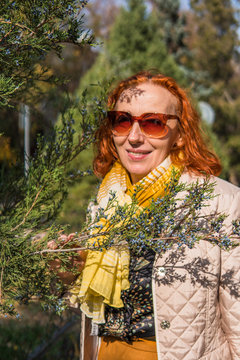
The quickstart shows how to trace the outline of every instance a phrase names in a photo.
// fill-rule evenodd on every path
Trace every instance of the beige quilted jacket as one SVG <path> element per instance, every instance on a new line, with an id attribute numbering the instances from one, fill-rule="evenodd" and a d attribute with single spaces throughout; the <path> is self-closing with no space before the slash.
<path id="1" fill-rule="evenodd" d="M 156 256 L 153 274 L 153 289 L 154 311 L 158 360 L 240 360 L 240 246 L 228 252 L 212 245 L 207 240 L 202 240 L 191 249 L 183 246 L 181 250 L 174 248 L 159 256 Z M 240 189 L 218 178 L 212 178 L 216 182 L 215 191 L 216 197 L 210 201 L 209 206 L 201 210 L 202 215 L 223 212 L 229 215 L 225 224 L 227 229 L 230 229 L 231 220 L 240 218 Z M 82 360 L 97 360 L 97 349 L 99 345 L 99 338 L 88 336 L 89 330 L 82 333 Z M 186 173 L 181 176 L 181 182 L 189 183 L 196 180 Z M 89 326 L 89 320 L 83 318 L 85 325 Z M 207 222 L 203 223 L 203 230 L 209 225 Z"/>

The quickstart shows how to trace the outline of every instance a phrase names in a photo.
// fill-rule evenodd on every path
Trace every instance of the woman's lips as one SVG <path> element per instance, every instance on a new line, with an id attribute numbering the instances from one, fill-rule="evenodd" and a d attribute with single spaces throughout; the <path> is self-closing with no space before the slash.
<path id="1" fill-rule="evenodd" d="M 128 156 L 131 160 L 137 161 L 138 160 L 142 160 L 144 159 L 149 155 L 150 151 L 142 151 L 138 150 L 140 151 L 132 150 L 127 150 Z"/>

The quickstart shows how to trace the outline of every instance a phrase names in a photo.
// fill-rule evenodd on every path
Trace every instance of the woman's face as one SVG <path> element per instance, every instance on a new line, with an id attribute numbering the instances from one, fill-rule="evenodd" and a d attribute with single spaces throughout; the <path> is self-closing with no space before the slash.
<path id="1" fill-rule="evenodd" d="M 171 148 L 179 140 L 178 123 L 177 119 L 169 119 L 167 122 L 168 134 L 161 138 L 151 138 L 144 135 L 141 130 L 137 121 L 135 121 L 129 134 L 124 136 L 113 135 L 114 142 L 122 165 L 128 170 L 133 184 L 139 181 L 160 164 L 169 154 Z M 125 90 L 121 95 L 115 106 L 114 110 L 128 112 L 132 115 L 139 116 L 145 113 L 160 113 L 177 115 L 177 99 L 167 90 L 161 86 L 150 83 L 144 83 L 135 87 Z"/>

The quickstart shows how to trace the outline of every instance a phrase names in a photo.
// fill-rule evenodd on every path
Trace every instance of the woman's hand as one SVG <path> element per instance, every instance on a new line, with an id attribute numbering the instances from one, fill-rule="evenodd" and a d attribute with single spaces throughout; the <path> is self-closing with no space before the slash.
<path id="1" fill-rule="evenodd" d="M 49 264 L 51 269 L 57 272 L 57 275 L 61 280 L 64 284 L 69 285 L 76 279 L 77 275 L 70 270 L 73 269 L 78 271 L 76 272 L 81 272 L 84 267 L 86 259 L 87 253 L 86 251 L 77 251 L 78 256 L 73 256 L 69 257 L 69 271 L 57 271 L 60 269 L 61 265 L 61 260 L 59 259 L 52 260 Z M 60 240 L 62 245 L 66 245 L 69 242 L 76 236 L 75 233 L 72 233 L 68 235 L 61 235 L 59 239 Z M 54 250 L 58 248 L 58 244 L 53 240 L 52 240 L 48 242 L 48 248 Z M 72 243 L 70 247 L 76 247 Z"/>

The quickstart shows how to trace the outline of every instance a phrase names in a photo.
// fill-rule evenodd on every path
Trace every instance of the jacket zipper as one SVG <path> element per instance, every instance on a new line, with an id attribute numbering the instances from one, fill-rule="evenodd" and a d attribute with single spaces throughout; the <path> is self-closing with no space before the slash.
<path id="1" fill-rule="evenodd" d="M 153 276 L 152 277 L 152 290 L 153 306 L 154 318 L 155 330 L 155 334 L 157 350 L 157 354 L 158 360 L 161 360 L 160 350 L 160 346 L 158 334 L 158 328 L 156 312 L 157 309 L 156 302 L 155 282 Z M 155 262 L 154 260 L 153 269 L 154 267 Z"/>

